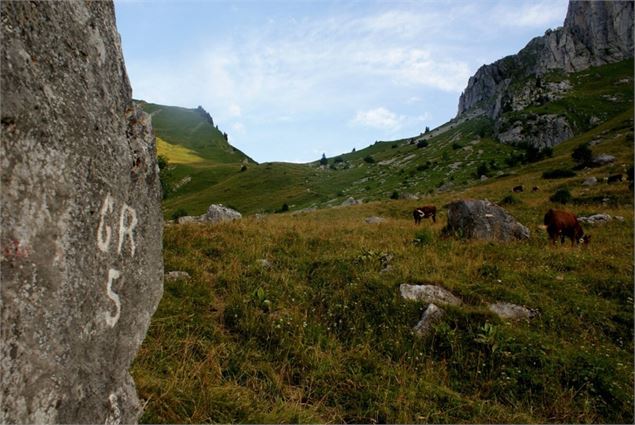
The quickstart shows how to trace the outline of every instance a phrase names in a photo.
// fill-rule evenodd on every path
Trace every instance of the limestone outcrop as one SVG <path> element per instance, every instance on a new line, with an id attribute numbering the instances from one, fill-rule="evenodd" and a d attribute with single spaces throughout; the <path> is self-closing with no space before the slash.
<path id="1" fill-rule="evenodd" d="M 520 223 L 503 208 L 487 200 L 481 200 L 465 199 L 452 202 L 448 205 L 447 224 L 443 231 L 446 235 L 456 235 L 463 238 L 470 239 L 510 241 L 527 239 L 531 236 L 528 228 Z"/>
<path id="2" fill-rule="evenodd" d="M 161 195 L 156 160 L 155 142 L 148 116 L 134 107 L 115 22 L 113 2 L 42 2 L 6 1 L 0 2 L 2 35 L 0 46 L 2 94 L 0 160 L 1 285 L 0 356 L 0 423 L 135 423 L 141 410 L 129 368 L 145 336 L 152 315 L 162 295 L 163 280 Z"/>
<path id="3" fill-rule="evenodd" d="M 528 76 L 540 76 L 551 70 L 561 70 L 565 72 L 581 71 L 590 67 L 616 62 L 633 57 L 633 33 L 634 5 L 633 1 L 570 1 L 563 27 L 553 30 L 548 30 L 543 36 L 534 38 L 518 54 L 508 56 L 491 64 L 482 66 L 469 80 L 466 88 L 460 97 L 457 117 L 475 108 L 491 118 L 497 119 L 505 109 L 516 110 L 527 106 L 527 103 L 543 98 L 556 97 L 567 89 L 566 85 L 552 86 L 532 83 L 532 87 L 526 87 L 514 93 L 509 93 L 508 89 L 513 81 L 518 81 Z"/>

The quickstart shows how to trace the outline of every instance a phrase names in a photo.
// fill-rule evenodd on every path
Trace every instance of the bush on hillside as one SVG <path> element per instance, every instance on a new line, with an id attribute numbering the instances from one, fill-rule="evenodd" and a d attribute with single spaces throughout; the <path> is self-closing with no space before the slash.
<path id="1" fill-rule="evenodd" d="M 571 156 L 578 166 L 582 167 L 586 166 L 590 164 L 592 160 L 592 151 L 588 143 L 583 143 L 574 149 Z"/>
<path id="2" fill-rule="evenodd" d="M 518 204 L 521 202 L 520 199 L 515 196 L 510 194 L 510 195 L 505 196 L 501 201 L 500 203 L 504 205 L 513 205 Z"/>
<path id="3" fill-rule="evenodd" d="M 289 211 L 289 207 L 287 203 L 284 203 L 280 209 L 275 211 L 277 213 L 283 213 Z"/>
<path id="4" fill-rule="evenodd" d="M 398 191 L 393 191 L 393 192 L 390 197 L 390 199 L 396 200 L 399 199 L 400 196 Z"/>
<path id="5" fill-rule="evenodd" d="M 542 177 L 544 179 L 554 179 L 572 177 L 576 176 L 575 172 L 569 169 L 553 169 L 555 170 L 550 170 L 543 172 Z"/>
<path id="6" fill-rule="evenodd" d="M 560 188 L 550 197 L 550 201 L 559 203 L 564 204 L 568 203 L 572 201 L 572 196 L 568 188 Z"/>
<path id="7" fill-rule="evenodd" d="M 415 233 L 413 243 L 418 246 L 420 246 L 429 245 L 433 240 L 433 234 L 431 230 L 426 228 L 419 231 Z"/>
<path id="8" fill-rule="evenodd" d="M 452 147 L 453 150 L 457 150 L 463 148 L 463 146 L 457 142 L 453 142 L 451 147 Z"/>
<path id="9" fill-rule="evenodd" d="M 487 176 L 488 176 L 490 170 L 489 169 L 486 163 L 482 163 L 477 167 L 476 174 L 476 178 L 479 178 L 484 175 Z"/>
<path id="10" fill-rule="evenodd" d="M 364 161 L 367 163 L 372 164 L 376 162 L 374 158 L 370 155 L 366 155 L 368 156 L 364 157 Z"/>
<path id="11" fill-rule="evenodd" d="M 417 142 L 417 148 L 423 148 L 428 146 L 428 142 L 425 140 L 419 140 L 421 141 Z"/>
<path id="12" fill-rule="evenodd" d="M 328 163 L 328 161 L 326 157 L 325 158 L 325 154 L 323 154 L 322 157 L 319 162 L 321 166 L 322 165 L 327 165 Z"/>
<path id="13" fill-rule="evenodd" d="M 187 211 L 183 208 L 180 208 L 178 209 L 172 213 L 171 218 L 173 220 L 177 220 L 181 217 L 187 216 L 189 215 Z"/>

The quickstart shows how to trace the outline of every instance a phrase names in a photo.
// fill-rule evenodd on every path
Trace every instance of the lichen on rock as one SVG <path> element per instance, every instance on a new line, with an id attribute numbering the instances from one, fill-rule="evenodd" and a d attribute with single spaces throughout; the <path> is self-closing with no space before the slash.
<path id="1" fill-rule="evenodd" d="M 155 142 L 148 117 L 133 105 L 130 86 L 125 69 L 112 2 L 36 2 L 6 1 L 1 3 L 2 108 L 1 112 L 0 177 L 2 181 L 0 221 L 1 310 L 0 379 L 2 386 L 0 417 L 2 423 L 135 423 L 141 411 L 134 384 L 128 370 L 146 333 L 152 315 L 163 293 L 162 222 Z"/>

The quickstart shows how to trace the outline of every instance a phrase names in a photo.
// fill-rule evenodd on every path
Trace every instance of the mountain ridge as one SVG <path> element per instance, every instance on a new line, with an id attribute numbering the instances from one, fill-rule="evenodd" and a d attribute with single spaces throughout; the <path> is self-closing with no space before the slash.
<path id="1" fill-rule="evenodd" d="M 595 66 L 618 62 L 633 57 L 633 1 L 602 2 L 580 1 L 570 1 L 563 27 L 553 30 L 547 30 L 544 35 L 533 39 L 515 55 L 509 55 L 490 64 L 481 66 L 473 76 L 469 78 L 467 86 L 459 98 L 457 117 L 475 108 L 480 108 L 485 115 L 496 120 L 503 112 L 506 93 L 513 81 L 531 76 L 540 76 L 552 71 L 576 72 Z"/>

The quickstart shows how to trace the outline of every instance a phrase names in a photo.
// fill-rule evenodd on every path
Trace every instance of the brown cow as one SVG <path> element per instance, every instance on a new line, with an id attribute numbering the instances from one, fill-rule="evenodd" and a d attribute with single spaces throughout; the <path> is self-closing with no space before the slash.
<path id="1" fill-rule="evenodd" d="M 590 236 L 585 234 L 579 223 L 575 214 L 566 211 L 550 209 L 544 216 L 544 223 L 547 227 L 547 231 L 550 239 L 555 246 L 556 242 L 556 238 L 560 236 L 561 243 L 564 243 L 565 237 L 570 237 L 572 246 L 581 242 L 585 245 L 589 244 Z"/>
<path id="2" fill-rule="evenodd" d="M 436 207 L 433 205 L 427 205 L 429 206 L 424 206 L 416 208 L 413 212 L 413 216 L 416 224 L 420 224 L 422 219 L 422 218 L 426 218 L 431 217 L 433 222 L 436 223 Z"/>

